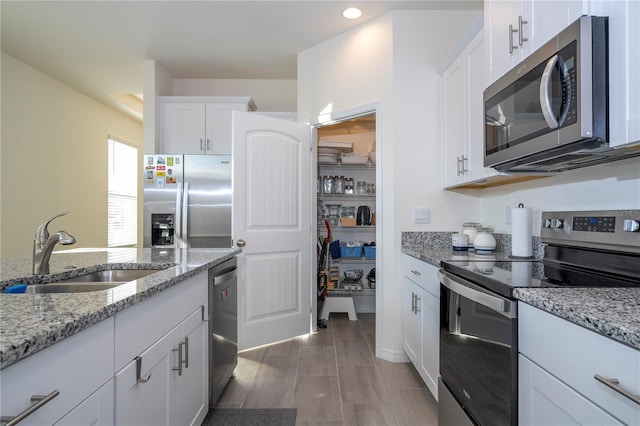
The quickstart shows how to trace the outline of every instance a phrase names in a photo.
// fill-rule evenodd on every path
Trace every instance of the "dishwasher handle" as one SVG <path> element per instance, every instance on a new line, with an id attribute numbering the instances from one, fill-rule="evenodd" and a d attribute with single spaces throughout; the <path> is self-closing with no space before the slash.
<path id="1" fill-rule="evenodd" d="M 515 302 L 491 293 L 479 286 L 465 279 L 451 274 L 441 269 L 437 272 L 441 284 L 449 289 L 453 292 L 484 306 L 510 319 L 517 318 L 516 306 Z"/>
<path id="2" fill-rule="evenodd" d="M 236 277 L 237 277 L 237 267 L 233 267 L 232 269 L 228 270 L 221 274 L 213 277 L 213 284 L 215 285 L 219 285 L 229 281 Z"/>

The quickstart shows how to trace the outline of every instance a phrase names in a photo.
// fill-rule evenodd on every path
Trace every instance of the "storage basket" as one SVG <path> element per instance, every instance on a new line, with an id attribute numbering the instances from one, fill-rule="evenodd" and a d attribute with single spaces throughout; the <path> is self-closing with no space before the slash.
<path id="1" fill-rule="evenodd" d="M 366 258 L 370 258 L 375 259 L 376 257 L 376 247 L 374 246 L 365 246 L 364 249 L 364 257 Z"/>
<path id="2" fill-rule="evenodd" d="M 337 164 L 339 156 L 338 155 L 326 154 L 319 154 L 318 157 L 318 163 L 323 164 Z"/>
<path id="3" fill-rule="evenodd" d="M 363 249 L 362 247 L 353 247 L 341 246 L 340 249 L 341 253 L 341 257 L 348 258 L 358 258 L 362 257 Z"/>

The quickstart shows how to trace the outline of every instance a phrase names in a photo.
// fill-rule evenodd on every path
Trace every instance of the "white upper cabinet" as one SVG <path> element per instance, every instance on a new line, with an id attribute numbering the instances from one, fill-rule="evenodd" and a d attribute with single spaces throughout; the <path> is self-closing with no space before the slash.
<path id="1" fill-rule="evenodd" d="M 444 115 L 443 120 L 443 141 L 444 165 L 443 188 L 450 188 L 485 179 L 500 174 L 495 169 L 484 167 L 484 114 L 483 99 L 485 62 L 484 39 L 481 16 L 467 34 L 469 38 L 475 33 L 468 43 L 461 48 L 461 52 L 455 57 L 442 73 Z"/>
<path id="2" fill-rule="evenodd" d="M 205 154 L 232 155 L 232 127 L 231 114 L 233 110 L 246 111 L 252 111 L 256 108 L 251 98 L 247 97 L 221 98 L 217 97 L 159 97 L 159 133 L 160 141 L 159 148 L 162 153 Z"/>
<path id="3" fill-rule="evenodd" d="M 589 0 L 559 0 L 555 1 L 543 0 L 484 0 L 484 27 L 486 47 L 486 86 L 490 85 L 541 46 L 584 14 L 589 14 L 590 9 L 596 9 Z"/>
<path id="4" fill-rule="evenodd" d="M 609 102 L 610 146 L 615 147 L 640 142 L 640 8 L 640 2 L 636 0 L 628 0 L 626 1 L 612 1 L 608 3 L 609 29 Z"/>

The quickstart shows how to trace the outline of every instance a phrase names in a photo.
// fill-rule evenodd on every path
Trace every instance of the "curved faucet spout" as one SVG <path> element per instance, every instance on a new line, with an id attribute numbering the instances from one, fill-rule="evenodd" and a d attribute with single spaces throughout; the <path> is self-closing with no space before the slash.
<path id="1" fill-rule="evenodd" d="M 52 218 L 38 226 L 34 237 L 33 256 L 33 263 L 32 274 L 49 274 L 49 260 L 54 247 L 58 243 L 65 245 L 74 244 L 76 241 L 75 237 L 71 234 L 65 231 L 59 231 L 50 236 L 47 227 L 52 220 L 67 213 L 65 212 Z"/>

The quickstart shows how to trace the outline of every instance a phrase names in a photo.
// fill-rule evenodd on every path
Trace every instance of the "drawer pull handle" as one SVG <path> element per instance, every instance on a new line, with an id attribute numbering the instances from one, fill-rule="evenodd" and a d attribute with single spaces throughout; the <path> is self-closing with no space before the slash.
<path id="1" fill-rule="evenodd" d="M 411 270 L 412 273 L 417 276 L 421 276 L 421 273 L 420 272 L 415 270 Z"/>
<path id="2" fill-rule="evenodd" d="M 201 305 L 201 318 L 203 322 L 208 321 L 209 321 L 210 317 L 208 313 L 206 312 L 205 305 Z"/>
<path id="3" fill-rule="evenodd" d="M 178 349 L 172 349 L 173 352 L 178 352 L 178 367 L 176 368 L 172 368 L 173 371 L 178 371 L 178 376 L 182 376 L 183 370 L 182 365 L 184 364 L 182 346 L 183 348 L 184 343 L 183 342 L 179 342 L 178 347 Z"/>
<path id="4" fill-rule="evenodd" d="M 184 364 L 185 362 L 185 368 L 189 368 L 189 338 L 187 337 L 186 336 L 184 340 L 185 354 L 185 359 Z"/>
<path id="5" fill-rule="evenodd" d="M 60 392 L 58 390 L 54 390 L 54 391 L 47 395 L 32 395 L 31 398 L 32 405 L 18 415 L 14 417 L 1 417 L 0 420 L 1 423 L 6 423 L 6 426 L 12 426 L 17 424 L 39 409 L 53 399 L 58 396 Z"/>
<path id="6" fill-rule="evenodd" d="M 595 379 L 609 387 L 619 393 L 631 400 L 640 405 L 640 395 L 636 395 L 631 392 L 623 387 L 619 385 L 619 380 L 614 378 L 610 379 L 605 378 L 597 374 L 593 376 Z"/>
<path id="7" fill-rule="evenodd" d="M 151 374 L 150 373 L 148 377 L 144 378 L 141 377 L 142 367 L 142 358 L 140 357 L 136 357 L 136 383 L 141 383 L 143 384 L 148 382 L 151 376 Z"/>

